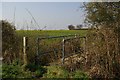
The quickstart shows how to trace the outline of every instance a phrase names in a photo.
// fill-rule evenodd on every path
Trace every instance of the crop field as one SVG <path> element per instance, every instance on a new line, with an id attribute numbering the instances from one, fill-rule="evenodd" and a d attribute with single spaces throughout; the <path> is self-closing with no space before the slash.
<path id="1" fill-rule="evenodd" d="M 17 30 L 16 33 L 17 31 L 17 35 L 22 37 L 23 36 L 33 37 L 33 38 L 41 36 L 43 37 L 48 36 L 59 36 L 70 35 L 74 35 L 74 34 L 83 36 L 86 35 L 87 31 L 88 30 L 42 30 L 44 31 L 36 30 Z"/>

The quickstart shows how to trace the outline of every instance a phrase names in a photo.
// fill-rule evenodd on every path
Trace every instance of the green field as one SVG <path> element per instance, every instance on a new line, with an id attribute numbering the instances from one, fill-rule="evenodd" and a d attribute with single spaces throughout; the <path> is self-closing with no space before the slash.
<path id="1" fill-rule="evenodd" d="M 71 35 L 77 34 L 78 35 L 85 36 L 87 32 L 87 30 L 45 30 L 41 31 L 37 30 L 27 30 L 29 31 L 25 30 L 16 30 L 17 34 L 17 35 L 22 37 L 23 36 L 34 37 L 43 36 L 41 37 L 50 36 L 58 36 Z"/>
<path id="2" fill-rule="evenodd" d="M 16 32 L 19 39 L 19 42 L 22 48 L 23 44 L 23 40 L 22 42 L 23 35 L 24 36 L 29 38 L 28 43 L 28 44 L 30 47 L 31 48 L 38 45 L 36 43 L 37 37 L 42 37 L 57 36 L 62 36 L 73 35 L 77 34 L 75 35 L 85 36 L 87 34 L 87 30 L 41 30 L 43 31 L 37 30 L 17 30 Z M 48 39 L 50 40 L 46 39 L 42 41 L 41 42 L 41 46 L 43 42 L 44 47 L 46 43 L 47 48 L 49 46 L 47 45 L 54 44 L 60 43 L 61 40 L 62 42 L 62 38 L 57 38 L 59 39 Z"/>

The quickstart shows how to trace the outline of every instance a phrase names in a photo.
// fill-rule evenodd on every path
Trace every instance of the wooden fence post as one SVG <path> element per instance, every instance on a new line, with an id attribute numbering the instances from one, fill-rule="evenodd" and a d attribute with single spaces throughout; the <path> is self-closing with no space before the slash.
<path id="1" fill-rule="evenodd" d="M 75 34 L 75 39 L 77 36 L 77 34 Z"/>
<path id="2" fill-rule="evenodd" d="M 27 63 L 27 50 L 26 52 L 27 47 L 28 43 L 27 45 L 28 39 L 27 37 L 23 37 L 23 49 L 24 57 L 23 55 L 24 65 L 28 64 Z"/>

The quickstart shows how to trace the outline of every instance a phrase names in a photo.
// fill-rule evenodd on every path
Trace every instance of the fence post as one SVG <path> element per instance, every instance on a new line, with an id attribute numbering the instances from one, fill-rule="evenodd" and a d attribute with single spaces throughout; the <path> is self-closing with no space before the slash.
<path id="1" fill-rule="evenodd" d="M 75 39 L 77 36 L 77 34 L 75 34 Z"/>
<path id="2" fill-rule="evenodd" d="M 83 37 L 84 47 L 84 53 L 86 53 L 86 39 L 87 38 Z"/>
<path id="3" fill-rule="evenodd" d="M 36 53 L 37 57 L 39 53 L 39 39 L 38 37 L 36 43 L 37 41 L 37 55 Z"/>
<path id="4" fill-rule="evenodd" d="M 65 39 L 63 39 L 62 42 L 62 64 L 64 64 L 65 54 Z"/>
<path id="5" fill-rule="evenodd" d="M 88 52 L 87 41 L 87 37 L 85 37 L 85 52 L 86 56 L 85 60 L 86 58 L 85 66 L 87 66 L 88 58 Z"/>
<path id="6" fill-rule="evenodd" d="M 39 49 L 39 39 L 38 37 L 36 41 L 37 45 L 37 51 L 35 60 L 35 64 L 38 65 L 39 64 L 38 61 Z"/>
<path id="7" fill-rule="evenodd" d="M 23 49 L 24 57 L 23 55 L 24 65 L 28 64 L 27 63 L 27 48 L 28 44 L 27 41 L 28 43 L 28 38 L 27 37 L 23 37 Z"/>

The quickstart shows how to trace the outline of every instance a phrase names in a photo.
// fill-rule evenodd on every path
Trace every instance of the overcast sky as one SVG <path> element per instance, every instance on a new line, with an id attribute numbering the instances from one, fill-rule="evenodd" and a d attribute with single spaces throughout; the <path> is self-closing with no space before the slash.
<path id="1" fill-rule="evenodd" d="M 9 20 L 7 21 L 14 22 L 14 20 L 15 20 L 15 24 L 17 29 L 27 29 L 27 25 L 28 25 L 28 29 L 43 29 L 41 28 L 52 30 L 67 29 L 67 26 L 70 24 L 74 25 L 83 24 L 85 17 L 85 13 L 84 9 L 80 8 L 79 7 L 83 6 L 83 2 L 3 2 L 2 5 L 2 19 Z M 32 17 L 33 16 L 33 17 L 34 17 L 39 26 L 37 26 L 37 25 L 33 19 Z M 26 8 L 27 9 L 28 9 L 32 15 L 31 17 L 31 15 L 27 12 Z M 14 11 L 15 13 L 15 18 L 14 17 Z M 46 27 L 46 28 L 43 27 L 47 26 Z"/>

